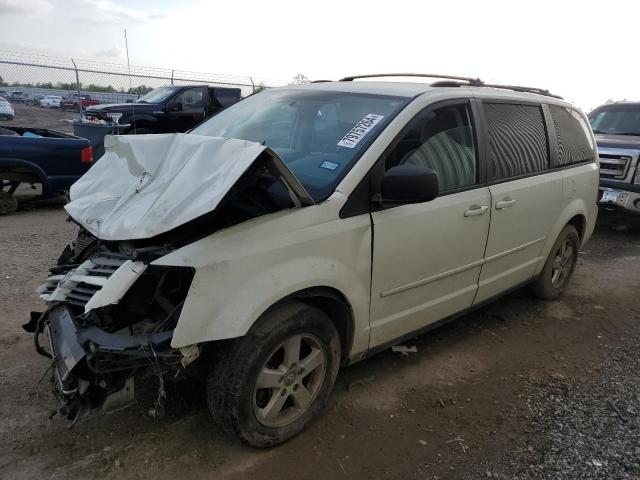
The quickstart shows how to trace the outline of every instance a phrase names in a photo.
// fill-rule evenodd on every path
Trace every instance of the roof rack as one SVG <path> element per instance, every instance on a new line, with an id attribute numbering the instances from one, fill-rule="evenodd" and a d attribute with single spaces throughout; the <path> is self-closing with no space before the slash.
<path id="1" fill-rule="evenodd" d="M 344 77 L 338 81 L 352 81 L 358 79 L 369 78 L 392 77 L 414 77 L 437 78 L 453 80 L 460 80 L 468 82 L 470 84 L 483 83 L 479 78 L 474 78 L 458 76 L 444 75 L 432 74 L 410 73 L 389 73 L 385 74 L 381 74 L 359 75 Z"/>
<path id="2" fill-rule="evenodd" d="M 431 84 L 431 86 L 440 87 L 455 87 L 466 86 L 496 88 L 521 92 L 532 93 L 555 98 L 562 99 L 562 97 L 551 93 L 546 89 L 513 85 L 488 84 L 477 78 L 457 76 L 432 74 L 408 73 L 390 73 L 388 74 L 359 75 L 344 77 L 339 81 L 352 81 L 358 79 L 389 77 L 413 77 L 436 78 L 443 79 L 443 81 L 438 81 Z"/>

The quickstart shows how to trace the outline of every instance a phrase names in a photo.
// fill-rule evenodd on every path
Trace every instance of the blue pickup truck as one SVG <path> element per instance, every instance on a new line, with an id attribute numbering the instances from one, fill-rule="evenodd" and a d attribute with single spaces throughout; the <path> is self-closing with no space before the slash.
<path id="1" fill-rule="evenodd" d="M 17 209 L 18 203 L 14 194 L 20 183 L 42 184 L 42 198 L 48 198 L 65 191 L 91 167 L 93 160 L 93 153 L 89 140 L 52 130 L 21 127 L 0 127 L 0 215 L 12 213 Z"/>

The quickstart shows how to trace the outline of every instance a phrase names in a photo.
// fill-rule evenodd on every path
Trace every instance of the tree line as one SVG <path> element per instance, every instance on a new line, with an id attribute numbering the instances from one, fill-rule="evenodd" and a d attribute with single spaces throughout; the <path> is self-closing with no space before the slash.
<path id="1" fill-rule="evenodd" d="M 50 82 L 39 82 L 35 83 L 23 82 L 6 82 L 0 75 L 0 87 L 11 87 L 34 88 L 50 89 L 69 90 L 77 90 L 78 87 L 76 83 L 72 83 L 58 82 L 54 83 Z M 154 89 L 153 87 L 145 85 L 141 85 L 124 90 L 124 88 L 117 89 L 110 85 L 109 86 L 105 86 L 93 84 L 83 84 L 81 81 L 80 86 L 80 90 L 104 93 L 122 93 L 143 95 Z"/>

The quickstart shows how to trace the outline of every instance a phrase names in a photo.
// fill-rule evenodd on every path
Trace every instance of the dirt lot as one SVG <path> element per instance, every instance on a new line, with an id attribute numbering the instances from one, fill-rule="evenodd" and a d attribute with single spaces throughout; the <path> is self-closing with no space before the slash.
<path id="1" fill-rule="evenodd" d="M 265 452 L 248 449 L 223 436 L 210 422 L 198 384 L 181 384 L 170 390 L 167 417 L 156 422 L 138 407 L 107 416 L 91 417 L 69 430 L 48 414 L 55 407 L 46 380 L 39 383 L 49 363 L 34 353 L 32 338 L 20 329 L 31 311 L 43 308 L 33 289 L 46 277 L 47 269 L 74 232 L 59 205 L 54 204 L 0 218 L 0 304 L 3 312 L 0 331 L 0 477 L 25 479 L 132 478 L 191 478 L 276 478 L 280 479 L 351 478 L 640 478 L 640 388 L 637 381 L 640 308 L 640 235 L 601 226 L 582 253 L 572 285 L 562 300 L 551 303 L 535 301 L 522 291 L 414 341 L 419 352 L 406 357 L 387 351 L 341 372 L 329 409 L 306 433 L 282 446 Z"/>
<path id="2" fill-rule="evenodd" d="M 80 115 L 75 112 L 63 112 L 58 109 L 50 109 L 13 103 L 13 107 L 15 112 L 15 118 L 11 121 L 0 121 L 0 127 L 5 126 L 15 126 L 52 129 L 66 133 L 73 133 L 73 129 L 72 124 L 68 121 L 76 118 Z"/>

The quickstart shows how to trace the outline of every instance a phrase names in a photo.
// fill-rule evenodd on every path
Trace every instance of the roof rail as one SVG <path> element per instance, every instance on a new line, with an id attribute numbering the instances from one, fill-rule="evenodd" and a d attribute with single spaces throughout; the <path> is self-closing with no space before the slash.
<path id="1" fill-rule="evenodd" d="M 532 93 L 555 98 L 559 99 L 563 99 L 563 97 L 550 93 L 549 90 L 533 87 L 529 87 L 513 85 L 487 84 L 483 84 L 478 86 L 493 88 L 503 89 L 515 91 L 520 92 Z"/>
<path id="2" fill-rule="evenodd" d="M 359 75 L 344 77 L 338 81 L 352 81 L 356 79 L 372 78 L 389 77 L 414 77 L 437 78 L 445 79 L 466 81 L 470 84 L 477 84 L 483 82 L 478 78 L 473 78 L 467 77 L 446 75 L 432 74 L 410 73 L 388 73 L 382 74 Z"/>
<path id="3" fill-rule="evenodd" d="M 338 81 L 352 81 L 358 79 L 389 77 L 413 77 L 436 78 L 442 79 L 445 81 L 438 81 L 431 84 L 431 86 L 440 87 L 457 87 L 466 86 L 496 88 L 521 92 L 532 93 L 555 98 L 562 99 L 562 97 L 551 93 L 546 89 L 513 85 L 488 84 L 477 78 L 457 76 L 432 74 L 408 73 L 389 73 L 385 74 L 359 75 L 344 77 Z"/>

